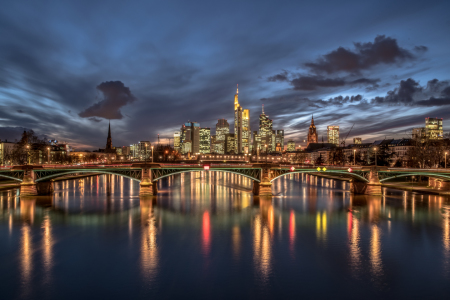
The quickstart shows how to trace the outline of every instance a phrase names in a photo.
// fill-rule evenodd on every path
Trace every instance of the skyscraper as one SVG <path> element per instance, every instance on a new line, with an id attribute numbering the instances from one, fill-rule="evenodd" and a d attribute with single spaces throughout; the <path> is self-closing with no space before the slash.
<path id="1" fill-rule="evenodd" d="M 180 142 L 181 149 L 181 153 L 183 154 L 187 154 L 186 149 L 190 149 L 189 153 L 190 151 L 193 155 L 194 154 L 200 153 L 200 124 L 196 122 L 187 122 L 181 126 L 181 144 Z M 186 147 L 185 148 L 184 143 L 189 142 L 190 146 L 191 147 Z"/>
<path id="2" fill-rule="evenodd" d="M 311 143 L 317 143 L 318 141 L 318 136 L 316 130 L 316 126 L 315 128 L 314 121 L 313 117 L 312 115 L 311 124 L 309 128 L 307 140 L 307 146 Z"/>
<path id="3" fill-rule="evenodd" d="M 242 148 L 243 128 L 242 120 L 243 114 L 243 110 L 238 101 L 238 88 L 235 95 L 234 104 L 234 130 L 236 146 L 235 148 L 236 150 L 237 155 L 238 154 L 242 152 Z"/>
<path id="4" fill-rule="evenodd" d="M 176 131 L 174 134 L 174 150 L 179 152 L 181 150 L 180 145 L 181 139 L 181 135 L 180 131 Z"/>
<path id="5" fill-rule="evenodd" d="M 200 147 L 199 152 L 202 153 L 210 153 L 211 151 L 210 146 L 211 148 L 211 141 L 210 132 L 210 128 L 201 128 L 199 132 L 200 136 Z"/>
<path id="6" fill-rule="evenodd" d="M 275 143 L 276 144 L 280 144 L 282 150 L 280 151 L 284 151 L 284 130 L 276 130 Z"/>
<path id="7" fill-rule="evenodd" d="M 223 144 L 221 145 L 214 146 L 214 152 L 218 153 L 219 154 L 224 154 L 225 144 L 225 138 L 226 134 L 229 134 L 230 128 L 230 126 L 226 119 L 219 119 L 216 125 L 216 136 L 215 143 L 219 144 Z"/>
<path id="8" fill-rule="evenodd" d="M 337 146 L 339 146 L 339 126 L 337 125 L 329 125 L 331 126 L 327 126 L 327 142 L 333 144 L 334 144 Z"/>
<path id="9" fill-rule="evenodd" d="M 266 150 L 271 151 L 272 149 L 272 138 L 273 132 L 272 127 L 273 121 L 269 119 L 267 115 L 264 112 L 264 105 L 262 105 L 262 113 L 260 116 L 259 121 L 260 119 L 259 126 L 259 133 L 261 140 L 261 147 L 265 152 Z"/>
<path id="10" fill-rule="evenodd" d="M 230 134 L 226 134 L 225 139 L 225 148 L 224 150 L 225 154 L 236 154 L 237 152 L 235 146 L 236 148 L 235 134 L 234 134 L 228 133 Z"/>
<path id="11" fill-rule="evenodd" d="M 249 153 L 250 149 L 251 132 L 250 127 L 250 113 L 249 109 L 245 109 L 243 110 L 242 119 L 242 152 L 247 153 Z"/>
<path id="12" fill-rule="evenodd" d="M 290 152 L 291 152 L 295 151 L 295 142 L 293 140 L 289 140 L 287 144 L 287 151 Z"/>
<path id="13" fill-rule="evenodd" d="M 255 154 L 258 154 L 261 149 L 261 137 L 256 130 L 255 132 L 254 130 L 253 135 L 253 150 Z"/>

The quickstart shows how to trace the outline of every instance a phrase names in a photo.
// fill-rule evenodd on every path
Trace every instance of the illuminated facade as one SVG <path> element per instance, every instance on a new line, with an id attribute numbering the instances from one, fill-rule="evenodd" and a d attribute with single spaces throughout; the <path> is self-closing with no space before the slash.
<path id="1" fill-rule="evenodd" d="M 242 119 L 242 152 L 245 153 L 249 153 L 250 147 L 251 134 L 250 125 L 250 113 L 249 109 L 245 109 L 243 110 Z"/>
<path id="2" fill-rule="evenodd" d="M 265 152 L 267 147 L 267 151 L 271 151 L 272 149 L 272 145 L 276 142 L 272 141 L 273 135 L 272 124 L 273 126 L 273 121 L 268 118 L 268 117 L 264 112 L 264 104 L 262 107 L 262 113 L 260 116 L 259 121 L 260 119 L 259 126 L 259 133 L 261 140 L 261 147 Z"/>
<path id="3" fill-rule="evenodd" d="M 290 152 L 291 152 L 295 151 L 295 142 L 293 140 L 289 140 L 287 144 L 287 151 Z"/>
<path id="4" fill-rule="evenodd" d="M 443 139 L 443 119 L 441 118 L 425 118 L 425 136 L 429 139 L 433 140 L 438 139 Z"/>
<path id="5" fill-rule="evenodd" d="M 261 149 L 261 137 L 256 130 L 255 132 L 254 130 L 253 135 L 253 145 L 252 150 L 253 148 L 254 153 L 259 154 L 259 152 Z"/>
<path id="6" fill-rule="evenodd" d="M 174 134 L 174 150 L 180 152 L 181 148 L 180 149 L 181 135 L 180 131 L 176 131 Z"/>
<path id="7" fill-rule="evenodd" d="M 236 145 L 235 134 L 226 134 L 225 139 L 225 148 L 224 150 L 225 154 L 236 154 Z"/>
<path id="8" fill-rule="evenodd" d="M 236 152 L 237 154 L 242 152 L 242 145 L 243 131 L 242 120 L 243 114 L 243 110 L 238 101 L 238 88 L 235 95 L 234 104 L 234 129 L 235 139 L 236 147 L 235 145 Z"/>
<path id="9" fill-rule="evenodd" d="M 339 126 L 335 125 L 330 125 L 332 126 L 327 126 L 327 142 L 331 144 L 336 144 L 334 145 L 339 146 Z"/>
<path id="10" fill-rule="evenodd" d="M 358 138 L 354 138 L 353 140 L 353 144 L 362 144 L 362 138 L 356 137 Z"/>
<path id="11" fill-rule="evenodd" d="M 316 130 L 316 128 L 314 124 L 314 120 L 312 116 L 311 123 L 311 124 L 309 128 L 307 140 L 307 146 L 311 143 L 317 143 L 318 141 L 318 136 Z"/>
<path id="12" fill-rule="evenodd" d="M 201 128 L 199 132 L 200 137 L 200 141 L 199 152 L 202 153 L 210 153 L 211 144 L 210 129 L 211 128 Z"/>
<path id="13" fill-rule="evenodd" d="M 216 125 L 216 138 L 215 142 L 217 143 L 221 143 L 222 145 L 217 147 L 217 149 L 221 152 L 217 152 L 216 147 L 215 145 L 214 148 L 214 152 L 220 154 L 224 154 L 225 144 L 225 136 L 230 133 L 230 126 L 226 119 L 219 119 L 217 124 Z"/>
<path id="14" fill-rule="evenodd" d="M 190 143 L 190 147 L 190 152 L 194 154 L 200 153 L 200 124 L 196 122 L 186 122 L 186 123 L 182 125 L 180 132 L 181 132 L 180 137 L 181 142 L 180 140 L 181 153 L 184 154 L 189 153 L 185 152 L 189 147 L 185 147 L 183 144 L 187 141 L 191 142 Z"/>
<path id="15" fill-rule="evenodd" d="M 276 130 L 275 140 L 275 144 L 280 144 L 281 150 L 282 151 L 284 151 L 284 130 Z"/>
<path id="16" fill-rule="evenodd" d="M 211 135 L 210 148 L 210 153 L 215 153 L 214 146 L 214 145 L 216 142 L 216 135 Z"/>

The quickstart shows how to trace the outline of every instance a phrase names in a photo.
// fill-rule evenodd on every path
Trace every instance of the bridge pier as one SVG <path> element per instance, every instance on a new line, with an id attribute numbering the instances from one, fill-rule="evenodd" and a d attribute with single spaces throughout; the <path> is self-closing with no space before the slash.
<path id="1" fill-rule="evenodd" d="M 25 168 L 24 172 L 24 176 L 22 181 L 20 184 L 20 196 L 24 197 L 31 196 L 37 196 L 38 194 L 35 181 L 34 178 L 34 173 L 32 169 L 30 168 Z"/>
<path id="2" fill-rule="evenodd" d="M 253 184 L 253 195 L 266 196 L 272 196 L 272 184 L 270 180 L 271 176 L 271 172 L 270 168 L 262 168 L 261 177 L 261 182 L 254 181 Z"/>
<path id="3" fill-rule="evenodd" d="M 350 182 L 350 192 L 354 194 L 367 195 L 382 195 L 381 183 L 380 182 L 376 168 L 372 168 L 370 172 L 369 177 L 369 182 L 357 181 L 356 182 L 353 178 Z"/>
<path id="4" fill-rule="evenodd" d="M 40 182 L 36 183 L 36 188 L 38 196 L 39 195 L 52 195 L 54 191 L 53 185 L 53 181 L 51 180 L 52 181 L 48 181 Z"/>
<path id="5" fill-rule="evenodd" d="M 157 187 L 155 187 L 156 183 L 153 183 L 151 179 L 151 169 L 149 168 L 143 168 L 142 171 L 141 175 L 140 190 L 140 196 L 152 196 L 157 194 Z"/>

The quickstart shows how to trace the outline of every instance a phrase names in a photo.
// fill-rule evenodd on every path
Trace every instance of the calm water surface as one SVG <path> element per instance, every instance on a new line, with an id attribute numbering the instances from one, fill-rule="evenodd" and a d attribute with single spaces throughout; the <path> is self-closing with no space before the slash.
<path id="1" fill-rule="evenodd" d="M 383 197 L 353 196 L 348 193 L 348 183 L 296 174 L 277 179 L 273 188 L 275 196 L 270 199 L 258 199 L 251 194 L 251 181 L 238 175 L 199 172 L 175 175 L 160 181 L 158 197 L 151 199 L 139 199 L 139 183 L 121 177 L 108 175 L 56 182 L 54 196 L 20 199 L 16 190 L 0 192 L 0 299 L 157 299 L 175 298 L 216 299 L 282 299 L 315 298 L 351 299 L 412 298 L 441 299 L 450 295 L 450 208 L 448 200 L 441 197 L 386 190 Z"/>

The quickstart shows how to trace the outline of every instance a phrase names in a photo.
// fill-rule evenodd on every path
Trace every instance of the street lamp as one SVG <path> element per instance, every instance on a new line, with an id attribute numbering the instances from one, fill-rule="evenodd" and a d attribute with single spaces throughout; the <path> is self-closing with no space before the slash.
<path id="1" fill-rule="evenodd" d="M 145 165 L 147 162 L 147 158 L 148 154 L 147 149 L 147 143 L 145 143 Z"/>
<path id="2" fill-rule="evenodd" d="M 354 150 L 354 165 L 356 165 L 355 160 L 356 155 L 356 151 L 354 148 L 353 152 Z"/>
<path id="3" fill-rule="evenodd" d="M 50 147 L 47 148 L 48 152 L 48 164 L 50 164 Z"/>
<path id="4" fill-rule="evenodd" d="M 266 160 L 266 165 L 267 163 L 267 144 L 265 144 L 265 148 Z"/>
<path id="5" fill-rule="evenodd" d="M 30 164 L 29 149 L 29 145 L 26 146 L 27 150 L 27 164 Z"/>
<path id="6" fill-rule="evenodd" d="M 377 167 L 377 147 L 374 148 L 375 152 L 375 164 Z"/>
<path id="7" fill-rule="evenodd" d="M 152 164 L 153 162 L 153 150 L 154 146 L 151 146 L 152 152 Z"/>

